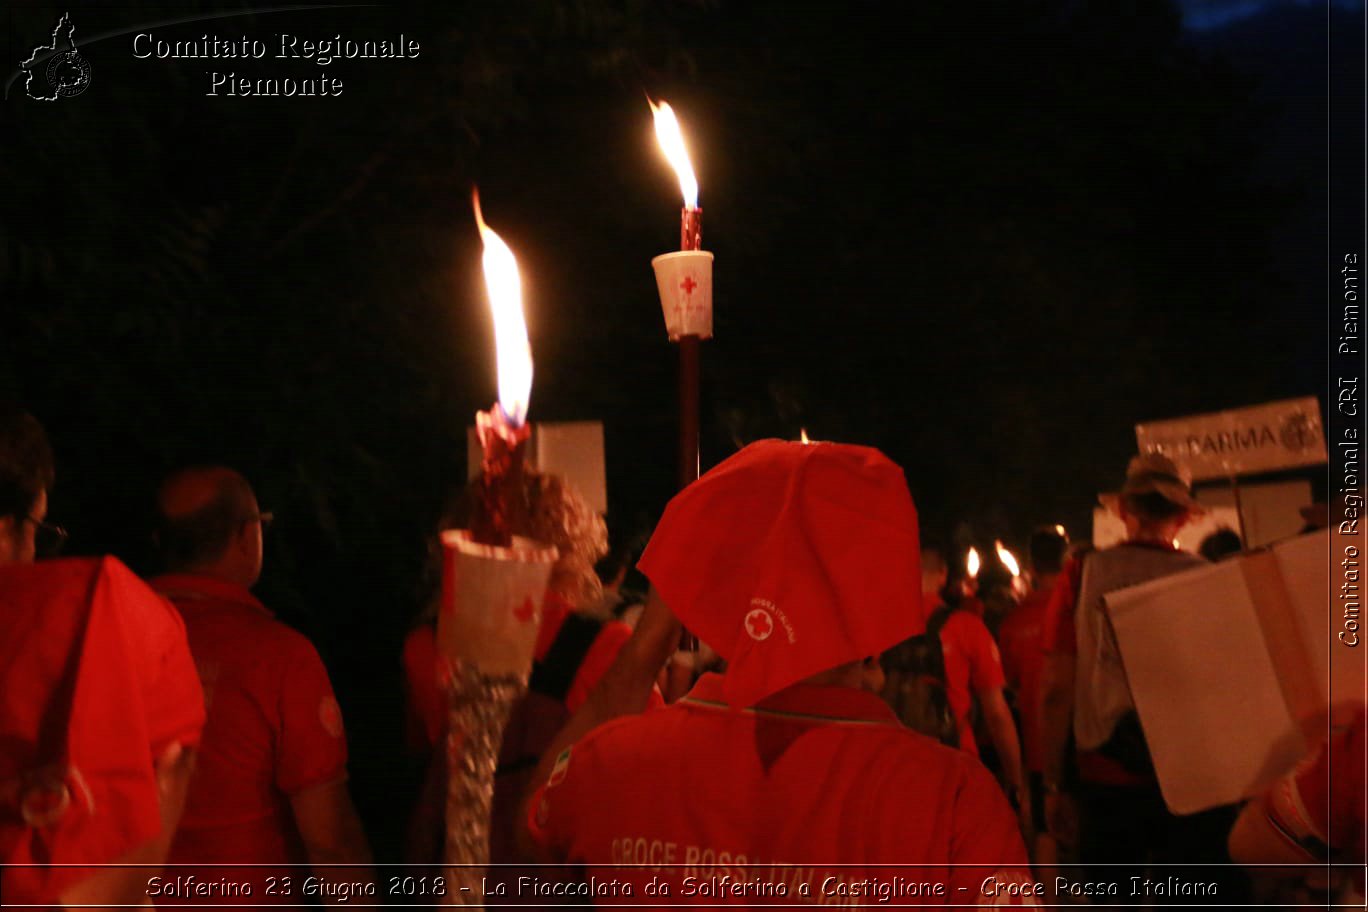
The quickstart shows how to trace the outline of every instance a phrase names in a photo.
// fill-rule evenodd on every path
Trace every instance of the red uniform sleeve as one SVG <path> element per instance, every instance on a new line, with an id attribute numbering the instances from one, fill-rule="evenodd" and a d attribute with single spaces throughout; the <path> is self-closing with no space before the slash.
<path id="1" fill-rule="evenodd" d="M 1015 816 L 997 784 L 985 768 L 976 763 L 965 763 L 966 775 L 955 797 L 955 809 L 951 817 L 952 825 L 948 895 L 968 898 L 955 901 L 984 905 L 1036 905 L 1030 899 L 1006 889 L 995 895 L 991 884 L 985 894 L 985 883 L 989 878 L 1001 885 L 1035 883 L 1030 874 L 1025 848 Z"/>
<path id="2" fill-rule="evenodd" d="M 407 700 L 406 713 L 406 735 L 409 747 L 414 753 L 425 754 L 439 744 L 445 727 L 446 708 L 444 695 L 438 681 L 435 628 L 425 623 L 412 630 L 405 639 L 402 659 Z"/>
<path id="3" fill-rule="evenodd" d="M 615 660 L 618 654 L 632 634 L 631 627 L 619 621 L 610 621 L 605 623 L 583 658 L 567 693 L 565 703 L 567 710 L 572 713 L 586 700 L 589 694 Z M 648 702 L 648 709 L 658 708 L 664 705 L 664 700 L 658 689 L 653 687 Z"/>
<path id="4" fill-rule="evenodd" d="M 572 823 L 593 810 L 583 808 L 583 773 L 574 769 L 575 747 L 568 747 L 558 756 L 546 783 L 537 790 L 528 806 L 528 828 L 534 842 L 550 858 L 561 862 L 570 858 Z"/>
<path id="5" fill-rule="evenodd" d="M 345 776 L 347 755 L 345 736 L 340 708 L 336 700 L 325 668 L 314 647 L 304 637 L 292 637 L 284 658 L 285 664 L 279 707 L 280 714 L 275 777 L 277 786 L 288 795 L 338 780 Z"/>
<path id="6" fill-rule="evenodd" d="M 1078 557 L 1070 558 L 1059 575 L 1046 607 L 1042 625 L 1042 647 L 1045 654 L 1056 653 L 1076 654 L 1077 648 L 1073 619 L 1082 573 L 1082 562 Z"/>
<path id="7" fill-rule="evenodd" d="M 963 620 L 959 623 L 963 624 L 965 635 L 963 641 L 966 645 L 970 668 L 970 684 L 973 691 L 977 693 L 1003 687 L 1005 680 L 1000 653 L 987 627 L 979 617 L 968 612 L 956 612 Z"/>

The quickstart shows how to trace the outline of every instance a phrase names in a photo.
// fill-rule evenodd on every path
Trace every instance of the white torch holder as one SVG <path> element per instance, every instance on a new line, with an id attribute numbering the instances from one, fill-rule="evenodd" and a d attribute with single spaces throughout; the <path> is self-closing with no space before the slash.
<path id="1" fill-rule="evenodd" d="M 471 663 L 487 674 L 526 676 L 530 671 L 541 615 L 542 602 L 558 549 L 515 536 L 510 547 L 495 547 L 474 542 L 468 530 L 450 530 L 442 533 L 444 557 L 442 601 L 438 625 L 438 649 L 445 658 Z"/>
<path id="2" fill-rule="evenodd" d="M 484 875 L 489 861 L 494 785 L 503 733 L 514 704 L 526 690 L 541 617 L 541 604 L 558 550 L 516 537 L 509 548 L 477 544 L 467 530 L 452 530 L 442 534 L 444 554 L 443 597 L 438 626 L 438 643 L 449 706 L 445 749 L 447 782 L 443 868 L 448 891 L 443 904 L 482 907 Z"/>
<path id="3" fill-rule="evenodd" d="M 712 279 L 713 253 L 706 251 L 678 251 L 655 257 L 652 261 L 669 339 L 674 341 L 685 335 L 695 335 L 705 339 L 713 336 L 713 286 Z"/>

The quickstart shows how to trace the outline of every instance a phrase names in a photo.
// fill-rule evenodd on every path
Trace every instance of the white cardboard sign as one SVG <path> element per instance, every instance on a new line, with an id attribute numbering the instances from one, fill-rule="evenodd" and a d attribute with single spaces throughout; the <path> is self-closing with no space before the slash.
<path id="1" fill-rule="evenodd" d="M 559 475 L 578 491 L 592 509 L 604 515 L 607 511 L 604 430 L 602 422 L 596 421 L 533 423 L 531 437 L 527 444 L 526 463 L 540 471 Z M 467 453 L 468 479 L 474 479 L 480 475 L 483 451 L 474 427 L 467 429 Z"/>
<path id="2" fill-rule="evenodd" d="M 1364 664 L 1360 650 L 1345 648 L 1331 633 L 1338 607 L 1330 597 L 1327 531 L 1292 538 L 1263 551 L 1145 583 L 1108 595 L 1106 602 L 1140 719 L 1167 805 L 1175 814 L 1191 813 L 1251 797 L 1294 766 L 1324 735 L 1328 717 L 1364 699 Z"/>
<path id="3" fill-rule="evenodd" d="M 1273 471 L 1325 463 L 1328 456 L 1316 397 L 1305 397 L 1249 407 L 1136 425 L 1137 444 L 1141 453 L 1160 452 L 1191 471 L 1193 481 Z"/>

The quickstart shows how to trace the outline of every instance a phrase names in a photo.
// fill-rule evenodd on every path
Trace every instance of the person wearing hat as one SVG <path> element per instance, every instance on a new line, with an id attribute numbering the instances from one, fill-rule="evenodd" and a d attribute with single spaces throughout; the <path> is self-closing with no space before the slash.
<path id="1" fill-rule="evenodd" d="M 669 504 L 638 566 L 654 585 L 644 617 L 603 681 L 552 746 L 524 818 L 524 846 L 545 859 L 589 866 L 593 900 L 654 904 L 890 901 L 903 904 L 1021 900 L 1034 890 L 1014 815 L 990 774 L 972 757 L 903 727 L 877 694 L 881 675 L 874 657 L 922 628 L 917 517 L 902 471 L 875 449 L 827 443 L 808 445 L 771 440 L 750 445 L 690 485 Z M 728 660 L 726 673 L 704 675 L 687 695 L 668 707 L 637 715 L 656 673 L 679 639 L 676 618 Z"/>
<path id="2" fill-rule="evenodd" d="M 1122 490 L 1099 499 L 1125 523 L 1125 542 L 1071 558 L 1060 575 L 1045 611 L 1042 639 L 1046 656 L 1041 713 L 1046 819 L 1051 835 L 1066 845 L 1077 845 L 1087 881 L 1126 884 L 1132 875 L 1147 873 L 1139 865 L 1171 863 L 1228 863 L 1223 844 L 1232 818 L 1222 811 L 1179 817 L 1169 813 L 1162 798 L 1104 601 L 1109 593 L 1207 564 L 1202 558 L 1179 550 L 1175 541 L 1179 530 L 1202 511 L 1193 498 L 1188 474 L 1163 454 L 1149 453 L 1131 458 Z M 1064 792 L 1072 735 L 1077 776 L 1076 803 Z M 1213 868 L 1179 871 L 1186 880 L 1219 878 Z M 1232 902 L 1240 885 L 1228 879 L 1219 901 Z"/>

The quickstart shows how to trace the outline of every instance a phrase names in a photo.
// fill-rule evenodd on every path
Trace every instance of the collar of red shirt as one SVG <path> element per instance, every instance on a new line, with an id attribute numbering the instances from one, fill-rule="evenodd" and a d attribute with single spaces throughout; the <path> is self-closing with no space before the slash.
<path id="1" fill-rule="evenodd" d="M 168 574 L 154 578 L 151 582 L 152 587 L 160 594 L 173 601 L 209 601 L 251 608 L 272 616 L 271 612 L 244 587 L 238 584 L 209 577 L 191 574 Z"/>
<path id="2" fill-rule="evenodd" d="M 823 722 L 852 722 L 856 723 L 900 725 L 896 716 L 882 699 L 867 691 L 846 687 L 818 686 L 798 683 L 762 699 L 759 703 L 740 712 L 788 717 Z M 703 675 L 680 703 L 728 710 L 728 704 L 724 692 L 724 675 L 709 672 Z"/>

